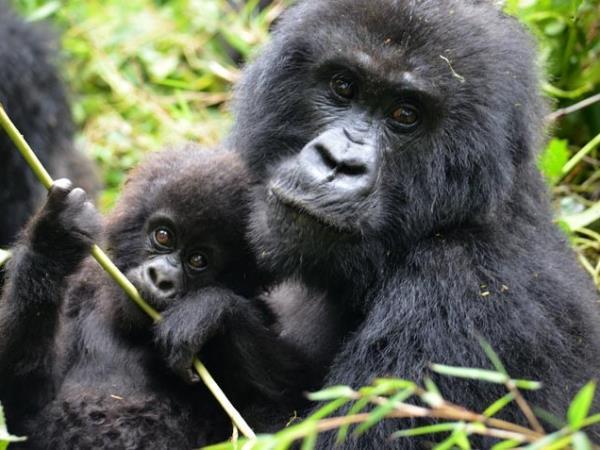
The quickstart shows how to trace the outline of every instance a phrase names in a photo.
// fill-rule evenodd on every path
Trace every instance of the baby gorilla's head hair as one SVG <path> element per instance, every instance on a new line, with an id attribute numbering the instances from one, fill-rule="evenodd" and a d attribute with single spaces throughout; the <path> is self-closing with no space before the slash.
<path id="1" fill-rule="evenodd" d="M 108 247 L 117 264 L 136 285 L 145 299 L 161 311 L 175 299 L 194 294 L 198 289 L 210 286 L 226 287 L 243 296 L 253 296 L 261 289 L 262 281 L 253 254 L 246 241 L 246 221 L 248 214 L 248 194 L 252 183 L 244 166 L 234 153 L 221 150 L 204 150 L 191 144 L 179 149 L 160 152 L 152 155 L 131 174 L 114 212 L 109 218 L 106 233 Z"/>

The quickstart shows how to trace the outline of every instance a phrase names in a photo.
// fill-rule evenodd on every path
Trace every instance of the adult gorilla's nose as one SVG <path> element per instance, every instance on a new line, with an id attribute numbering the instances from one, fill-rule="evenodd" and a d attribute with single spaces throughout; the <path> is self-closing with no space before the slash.
<path id="1" fill-rule="evenodd" d="M 323 133 L 304 147 L 299 156 L 298 163 L 299 174 L 305 185 L 309 184 L 326 185 L 331 193 L 347 197 L 364 196 L 369 194 L 374 188 L 377 177 L 379 160 L 376 148 L 364 134 L 342 128 L 338 128 Z"/>
<path id="2" fill-rule="evenodd" d="M 180 289 L 181 271 L 180 265 L 175 265 L 170 262 L 164 257 L 159 257 L 152 260 L 147 266 L 145 272 L 145 280 L 155 295 L 164 298 L 174 297 Z"/>

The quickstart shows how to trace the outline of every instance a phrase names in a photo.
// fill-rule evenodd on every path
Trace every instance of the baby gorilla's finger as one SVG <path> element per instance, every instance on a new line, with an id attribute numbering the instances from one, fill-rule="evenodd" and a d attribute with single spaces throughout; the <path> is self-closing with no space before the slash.
<path id="1" fill-rule="evenodd" d="M 67 197 L 73 190 L 73 184 L 70 180 L 66 178 L 62 178 L 54 181 L 48 192 L 48 197 L 47 202 L 48 206 L 52 208 L 57 207 L 62 204 Z"/>
<path id="2" fill-rule="evenodd" d="M 67 195 L 66 200 L 68 207 L 76 207 L 74 208 L 82 207 L 87 200 L 87 194 L 83 189 L 79 188 L 75 188 Z"/>
<path id="3" fill-rule="evenodd" d="M 81 206 L 74 209 L 72 219 L 72 227 L 79 233 L 87 237 L 92 241 L 100 234 L 101 228 L 101 216 L 93 204 L 86 200 Z"/>

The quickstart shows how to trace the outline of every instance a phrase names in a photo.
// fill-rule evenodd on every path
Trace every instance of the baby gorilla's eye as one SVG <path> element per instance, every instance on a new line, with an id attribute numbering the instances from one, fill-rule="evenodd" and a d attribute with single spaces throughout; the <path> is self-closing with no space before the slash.
<path id="1" fill-rule="evenodd" d="M 195 253 L 190 255 L 188 259 L 188 264 L 192 269 L 197 271 L 201 271 L 205 270 L 208 266 L 208 259 L 204 254 L 200 253 Z"/>
<path id="2" fill-rule="evenodd" d="M 173 236 L 171 232 L 166 227 L 160 227 L 155 230 L 153 234 L 154 240 L 159 246 L 169 248 L 173 246 Z"/>
<path id="3" fill-rule="evenodd" d="M 405 128 L 409 128 L 414 126 L 418 124 L 419 120 L 419 114 L 417 108 L 410 104 L 404 104 L 393 111 L 392 115 L 392 119 L 397 123 Z"/>
<path id="4" fill-rule="evenodd" d="M 345 100 L 350 100 L 355 96 L 356 92 L 356 88 L 353 80 L 346 76 L 342 75 L 335 75 L 330 82 L 330 87 L 334 94 L 339 97 Z"/>

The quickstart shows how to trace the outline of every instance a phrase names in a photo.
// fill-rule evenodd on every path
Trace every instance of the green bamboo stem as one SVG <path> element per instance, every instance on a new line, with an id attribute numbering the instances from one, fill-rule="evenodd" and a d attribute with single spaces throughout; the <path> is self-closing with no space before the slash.
<path id="1" fill-rule="evenodd" d="M 2 104 L 0 104 L 0 125 L 6 132 L 38 179 L 47 190 L 54 184 L 52 178 L 22 135 L 8 116 Z M 161 320 L 161 315 L 143 299 L 135 287 L 117 267 L 100 247 L 94 244 L 91 251 L 92 256 L 123 290 L 153 321 L 157 322 Z M 201 379 L 242 434 L 248 438 L 252 439 L 256 437 L 253 431 L 232 404 L 206 368 L 198 358 L 194 358 L 193 365 Z"/>

